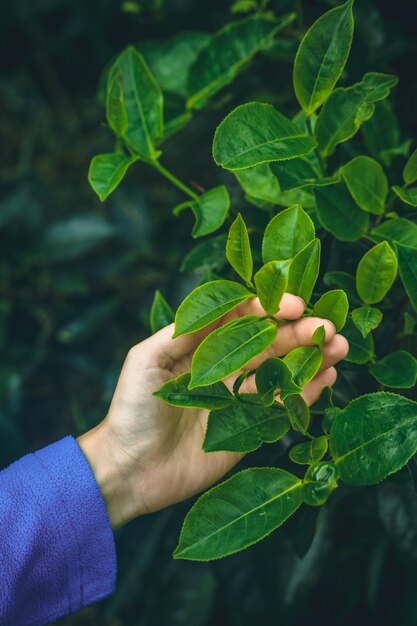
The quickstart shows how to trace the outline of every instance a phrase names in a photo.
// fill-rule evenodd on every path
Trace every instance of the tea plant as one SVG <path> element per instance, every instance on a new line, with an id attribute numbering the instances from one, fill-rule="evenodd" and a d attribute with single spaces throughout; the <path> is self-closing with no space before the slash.
<path id="1" fill-rule="evenodd" d="M 224 183 L 202 193 L 179 180 L 160 163 L 163 142 L 187 124 L 194 112 L 208 106 L 217 93 L 232 81 L 256 53 L 269 47 L 280 30 L 294 37 L 294 13 L 277 18 L 255 2 L 235 2 L 235 11 L 256 12 L 210 36 L 185 33 L 155 50 L 130 47 L 117 58 L 107 73 L 106 121 L 116 137 L 115 152 L 94 157 L 89 172 L 90 183 L 102 201 L 119 185 L 129 167 L 141 162 L 153 168 L 182 191 L 188 200 L 173 209 L 175 216 L 190 208 L 195 217 L 194 239 L 214 233 L 233 215 L 227 237 L 220 235 L 200 243 L 184 259 L 183 270 L 208 268 L 201 284 L 186 297 L 175 314 L 175 337 L 203 329 L 243 302 L 258 296 L 266 315 L 241 317 L 216 328 L 203 340 L 193 356 L 190 372 L 168 382 L 154 394 L 173 406 L 200 408 L 210 410 L 203 450 L 247 453 L 287 437 L 291 472 L 277 467 L 249 467 L 203 494 L 186 517 L 174 557 L 204 561 L 223 557 L 252 545 L 280 526 L 303 505 L 321 507 L 340 483 L 355 486 L 374 485 L 405 466 L 417 451 L 417 403 L 404 395 L 383 390 L 413 388 L 417 378 L 417 359 L 403 347 L 403 339 L 415 329 L 412 308 L 417 311 L 417 227 L 414 221 L 417 200 L 417 150 L 402 166 L 402 183 L 393 164 L 408 155 L 410 142 L 401 143 L 388 98 L 398 79 L 392 75 L 368 71 L 357 84 L 336 88 L 347 62 L 354 32 L 353 0 L 349 0 L 321 16 L 304 35 L 295 56 L 293 78 L 295 96 L 301 108 L 291 120 L 269 103 L 249 102 L 236 107 L 218 126 L 213 139 L 214 163 L 235 176 L 246 197 L 245 219 L 256 224 L 248 229 L 242 215 L 232 208 L 228 188 Z M 335 403 L 329 388 L 310 411 L 300 394 L 320 369 L 325 338 L 324 326 L 313 333 L 312 346 L 296 348 L 282 358 L 267 358 L 255 371 L 238 376 L 232 394 L 222 381 L 240 370 L 275 342 L 281 323 L 275 316 L 285 291 L 302 297 L 306 304 L 306 314 L 329 319 L 351 344 L 342 381 L 350 390 Z M 150 312 L 153 332 L 173 321 L 174 313 L 158 291 Z M 327 269 L 330 256 L 347 271 L 320 271 L 321 247 Z M 257 394 L 239 392 L 247 375 L 255 378 Z M 358 397 L 354 384 L 358 375 L 368 381 L 368 394 Z M 381 349 L 375 350 L 374 334 L 381 339 Z M 336 287 L 323 293 L 323 284 Z M 235 273 L 225 267 L 224 256 Z"/>

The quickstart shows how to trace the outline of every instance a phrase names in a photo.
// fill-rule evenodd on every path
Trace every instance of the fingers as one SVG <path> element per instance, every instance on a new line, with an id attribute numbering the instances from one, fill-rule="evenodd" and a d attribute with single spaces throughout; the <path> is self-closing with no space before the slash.
<path id="1" fill-rule="evenodd" d="M 341 335 L 337 334 L 327 343 L 325 345 L 322 350 L 323 361 L 320 369 L 321 371 L 325 370 L 334 365 L 338 362 L 344 359 L 347 355 L 349 351 L 349 344 L 345 337 Z"/>
<path id="2" fill-rule="evenodd" d="M 305 303 L 300 297 L 287 293 L 285 293 L 282 297 L 279 310 L 275 317 L 282 320 L 294 320 L 299 318 L 303 314 L 305 307 Z M 253 299 L 243 302 L 234 309 L 233 312 L 238 314 L 238 316 L 251 315 L 265 316 L 266 312 L 261 305 L 258 298 L 253 298 Z"/>
<path id="3" fill-rule="evenodd" d="M 316 375 L 316 376 L 304 389 L 302 395 L 304 399 L 309 406 L 313 404 L 319 399 L 321 393 L 326 386 L 332 387 L 336 381 L 337 377 L 337 372 L 334 367 L 330 367 Z"/>

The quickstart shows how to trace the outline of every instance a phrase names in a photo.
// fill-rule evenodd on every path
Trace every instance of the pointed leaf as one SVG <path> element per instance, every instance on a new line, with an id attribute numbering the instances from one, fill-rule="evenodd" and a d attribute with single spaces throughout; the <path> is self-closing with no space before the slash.
<path id="1" fill-rule="evenodd" d="M 333 463 L 327 462 L 319 462 L 309 467 L 304 478 L 302 495 L 304 503 L 310 506 L 322 506 L 337 486 L 337 481 L 339 478 L 339 473 L 338 469 Z"/>
<path id="2" fill-rule="evenodd" d="M 124 101 L 122 79 L 121 73 L 117 73 L 109 84 L 108 88 L 106 104 L 106 114 L 109 125 L 116 135 L 122 135 L 126 129 L 128 124 L 128 120 L 127 113 Z"/>
<path id="3" fill-rule="evenodd" d="M 137 158 L 115 153 L 96 155 L 91 161 L 88 176 L 89 183 L 102 202 L 115 190 L 124 177 L 130 165 L 137 161 Z"/>
<path id="4" fill-rule="evenodd" d="M 313 440 L 295 445 L 289 452 L 289 458 L 295 463 L 303 465 L 304 464 L 310 465 L 321 460 L 327 451 L 328 445 L 328 441 L 327 437 L 323 435 L 314 439 Z"/>
<path id="5" fill-rule="evenodd" d="M 281 191 L 277 177 L 273 174 L 269 163 L 263 163 L 247 169 L 238 170 L 233 172 L 244 192 L 253 198 L 268 202 L 275 204 L 279 202 Z"/>
<path id="6" fill-rule="evenodd" d="M 297 295 L 303 299 L 307 305 L 309 302 L 318 276 L 320 265 L 320 256 L 321 244 L 319 239 L 314 239 L 302 250 L 294 257 L 290 266 L 288 282 L 287 287 L 287 291 L 293 295 Z"/>
<path id="7" fill-rule="evenodd" d="M 367 306 L 357 308 L 352 311 L 352 320 L 357 329 L 359 330 L 363 338 L 366 338 L 370 332 L 378 327 L 381 321 L 383 316 L 382 312 L 378 309 L 374 307 Z"/>
<path id="8" fill-rule="evenodd" d="M 377 161 L 366 156 L 360 156 L 355 158 L 341 168 L 341 172 L 343 179 L 353 198 L 360 208 L 374 214 L 384 214 L 385 202 L 388 190 L 388 182 L 381 166 Z"/>
<path id="9" fill-rule="evenodd" d="M 324 346 L 326 338 L 326 334 L 325 327 L 324 325 L 319 326 L 314 332 L 312 336 L 312 342 L 320 348 L 322 349 Z"/>
<path id="10" fill-rule="evenodd" d="M 279 311 L 279 305 L 287 287 L 289 269 L 290 265 L 290 260 L 285 261 L 271 261 L 263 266 L 255 275 L 254 279 L 259 300 L 267 315 L 273 315 Z"/>
<path id="11" fill-rule="evenodd" d="M 340 472 L 341 479 L 348 484 L 355 486 L 375 484 L 402 468 L 417 451 L 417 403 L 397 394 L 378 392 L 355 399 L 336 416 L 331 429 L 330 438 L 330 449 L 332 457 Z"/>
<path id="12" fill-rule="evenodd" d="M 240 213 L 232 224 L 229 230 L 228 238 L 226 246 L 226 256 L 230 264 L 233 268 L 247 283 L 251 281 L 253 269 L 253 262 L 249 238 L 246 225 Z"/>
<path id="13" fill-rule="evenodd" d="M 352 10 L 353 0 L 349 0 L 346 3 L 327 12 L 318 19 L 306 33 L 300 45 L 294 63 L 294 87 L 297 98 L 307 115 L 311 114 L 328 98 L 341 74 L 348 58 L 352 40 L 354 24 Z"/>
<path id="14" fill-rule="evenodd" d="M 272 443 L 277 441 L 288 432 L 290 425 L 285 411 L 282 406 L 277 403 L 269 407 L 264 407 L 253 404 L 246 404 L 242 402 L 236 402 L 231 406 L 221 410 L 212 411 L 209 415 L 206 434 L 204 440 L 203 447 L 206 452 L 221 451 L 228 451 L 240 453 L 245 453 L 257 450 L 264 442 Z"/>
<path id="15" fill-rule="evenodd" d="M 287 118 L 276 110 L 272 105 L 254 102 L 241 105 L 232 111 L 217 128 L 213 142 L 213 158 L 217 165 L 229 170 L 239 170 L 247 168 L 263 163 L 289 159 L 309 153 L 314 149 L 316 142 L 301 131 Z"/>
<path id="16" fill-rule="evenodd" d="M 289 394 L 296 394 L 301 393 L 302 389 L 293 382 L 293 375 L 287 364 L 281 359 L 273 357 L 267 359 L 257 368 L 255 377 L 258 394 L 263 404 L 267 406 L 273 404 L 275 397 L 275 393 L 279 388 L 281 401 Z"/>
<path id="17" fill-rule="evenodd" d="M 402 187 L 396 186 L 391 187 L 395 193 L 404 203 L 413 207 L 417 207 L 417 187 L 409 188 Z"/>
<path id="18" fill-rule="evenodd" d="M 187 515 L 181 533 L 179 543 L 174 553 L 174 558 L 204 561 L 220 558 L 239 551 L 262 539 L 285 522 L 301 505 L 301 480 L 283 470 L 276 468 L 251 468 L 238 473 L 226 481 L 202 495 Z"/>
<path id="19" fill-rule="evenodd" d="M 399 273 L 405 289 L 410 299 L 413 308 L 417 311 L 417 249 L 397 244 L 396 248 L 398 256 L 399 268 Z"/>
<path id="20" fill-rule="evenodd" d="M 319 370 L 322 362 L 322 355 L 320 350 L 316 347 L 300 346 L 289 352 L 283 359 L 293 374 L 294 382 L 301 387 L 303 387 L 312 380 Z"/>
<path id="21" fill-rule="evenodd" d="M 291 394 L 286 397 L 284 401 L 284 405 L 287 410 L 288 415 L 291 425 L 294 430 L 303 434 L 306 434 L 310 421 L 310 411 L 305 401 L 301 395 L 297 395 Z"/>
<path id="22" fill-rule="evenodd" d="M 339 289 L 340 290 L 333 290 L 323 294 L 313 307 L 313 316 L 330 320 L 336 326 L 336 332 L 339 332 L 345 325 L 349 307 L 349 303 L 346 294 L 343 290 Z"/>
<path id="23" fill-rule="evenodd" d="M 276 260 L 285 260 L 294 258 L 302 249 L 314 239 L 315 235 L 314 226 L 311 219 L 299 204 L 279 212 L 268 224 L 265 230 L 262 246 L 262 254 L 264 263 Z"/>
<path id="24" fill-rule="evenodd" d="M 152 394 L 161 399 L 168 404 L 173 406 L 194 408 L 209 409 L 209 410 L 222 409 L 229 406 L 235 402 L 234 397 L 222 382 L 218 382 L 212 385 L 195 389 L 189 390 L 188 387 L 191 377 L 190 371 L 174 379 L 167 382 L 157 391 Z"/>
<path id="25" fill-rule="evenodd" d="M 245 316 L 231 321 L 212 332 L 199 346 L 193 355 L 191 370 L 192 374 L 190 388 L 194 388 L 214 383 L 238 371 L 256 356 L 261 353 L 276 339 L 277 331 L 276 325 L 267 320 L 254 316 Z"/>
<path id="26" fill-rule="evenodd" d="M 195 238 L 207 235 L 219 229 L 224 223 L 230 207 L 230 198 L 227 190 L 225 186 L 221 185 L 213 188 L 201 195 L 195 200 L 189 200 L 174 208 L 173 211 L 174 215 L 178 215 L 186 208 L 190 207 L 195 216 L 195 224 L 192 231 L 192 236 Z"/>
<path id="27" fill-rule="evenodd" d="M 314 188 L 318 218 L 323 227 L 330 232 L 338 239 L 342 241 L 354 241 L 361 238 L 369 227 L 369 215 L 357 206 L 343 182 L 326 186 Z"/>
<path id="28" fill-rule="evenodd" d="M 394 218 L 384 222 L 372 230 L 370 236 L 371 240 L 377 243 L 383 241 L 387 241 L 391 244 L 396 244 L 398 243 L 410 247 L 417 248 L 417 224 L 405 218 Z"/>
<path id="29" fill-rule="evenodd" d="M 370 372 L 379 383 L 388 387 L 395 388 L 411 388 L 416 384 L 417 376 L 417 361 L 408 351 L 401 350 L 388 354 L 385 358 L 371 366 Z"/>
<path id="30" fill-rule="evenodd" d="M 356 275 L 356 284 L 358 293 L 364 303 L 369 304 L 376 303 L 383 299 L 391 287 L 396 277 L 398 266 L 397 258 L 395 253 L 387 242 L 382 242 L 369 250 L 362 258 L 358 265 Z"/>
<path id="31" fill-rule="evenodd" d="M 186 297 L 178 308 L 175 318 L 175 332 L 174 337 L 195 332 L 221 317 L 242 302 L 255 296 L 255 295 L 239 283 L 226 280 L 217 280 L 205 283 L 195 289 Z"/>
<path id="32" fill-rule="evenodd" d="M 347 361 L 352 363 L 361 364 L 367 363 L 373 357 L 374 351 L 374 342 L 372 334 L 368 334 L 366 338 L 363 337 L 350 318 L 348 318 L 346 324 L 341 333 L 348 341 L 349 345 L 349 352 L 345 359 Z"/>
<path id="33" fill-rule="evenodd" d="M 152 334 L 171 324 L 174 320 L 174 313 L 171 307 L 166 301 L 162 295 L 159 290 L 156 290 L 153 302 L 151 306 L 150 315 L 150 323 Z"/>

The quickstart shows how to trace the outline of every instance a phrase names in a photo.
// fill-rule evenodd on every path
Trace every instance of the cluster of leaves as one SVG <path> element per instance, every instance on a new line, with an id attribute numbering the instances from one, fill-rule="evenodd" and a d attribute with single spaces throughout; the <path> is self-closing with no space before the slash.
<path id="1" fill-rule="evenodd" d="M 192 333 L 213 323 L 240 303 L 257 296 L 267 315 L 235 319 L 211 332 L 194 353 L 190 372 L 164 385 L 155 395 L 175 406 L 203 408 L 210 411 L 203 447 L 207 453 L 220 450 L 246 453 L 287 436 L 291 463 L 308 468 L 302 474 L 275 467 L 245 469 L 203 495 L 187 515 L 175 555 L 178 559 L 211 560 L 233 553 L 258 541 L 285 522 L 302 505 L 323 506 L 340 481 L 351 486 L 374 485 L 403 467 L 417 451 L 417 403 L 405 396 L 384 391 L 384 387 L 402 389 L 414 387 L 417 377 L 417 360 L 407 350 L 388 350 L 383 359 L 375 356 L 373 332 L 383 330 L 385 318 L 398 317 L 398 307 L 403 308 L 400 335 L 412 334 L 415 325 L 411 309 L 417 310 L 417 227 L 413 219 L 417 202 L 417 151 L 411 154 L 403 168 L 403 185 L 389 183 L 392 161 L 408 155 L 410 143 L 400 144 L 398 135 L 383 130 L 393 127 L 393 114 L 387 99 L 398 81 L 395 76 L 369 71 L 353 86 L 336 87 L 348 59 L 354 31 L 353 0 L 349 0 L 322 15 L 303 36 L 294 61 L 293 84 L 300 109 L 291 120 L 269 103 L 251 102 L 236 107 L 219 125 L 213 138 L 213 157 L 216 164 L 234 175 L 252 207 L 266 219 L 265 228 L 255 230 L 257 247 L 251 248 L 247 226 L 240 212 L 231 224 L 227 239 L 222 235 L 203 241 L 186 257 L 182 267 L 218 269 L 221 250 L 243 283 L 216 276 L 214 281 L 205 276 L 201 284 L 185 298 L 175 314 L 175 336 Z M 131 165 L 139 160 L 154 168 L 188 196 L 188 200 L 173 210 L 176 215 L 190 207 L 195 216 L 193 238 L 210 234 L 220 229 L 233 209 L 225 184 L 200 193 L 181 182 L 160 163 L 162 141 L 178 131 L 221 89 L 229 83 L 258 50 L 270 46 L 275 35 L 294 21 L 292 13 L 277 19 L 253 3 L 245 3 L 256 14 L 227 26 L 210 37 L 181 36 L 158 51 L 127 48 L 108 70 L 106 108 L 108 124 L 116 136 L 115 152 L 94 157 L 89 171 L 89 180 L 102 201 L 116 188 Z M 379 390 L 335 406 L 330 390 L 325 390 L 312 416 L 300 393 L 321 367 L 324 326 L 314 333 L 311 347 L 298 347 L 283 358 L 268 358 L 253 372 L 240 376 L 231 394 L 221 380 L 238 371 L 275 342 L 280 324 L 276 317 L 284 291 L 304 298 L 307 314 L 329 319 L 351 344 L 346 363 L 366 370 L 379 386 Z M 314 298 L 320 267 L 321 242 L 352 256 L 354 272 L 336 271 L 324 273 L 323 283 L 337 287 Z M 154 331 L 173 320 L 173 311 L 158 292 L 150 313 Z M 242 394 L 239 390 L 246 375 L 254 375 L 257 394 Z M 178 72 L 165 72 L 176 60 Z M 361 128 L 364 144 L 355 140 Z"/>

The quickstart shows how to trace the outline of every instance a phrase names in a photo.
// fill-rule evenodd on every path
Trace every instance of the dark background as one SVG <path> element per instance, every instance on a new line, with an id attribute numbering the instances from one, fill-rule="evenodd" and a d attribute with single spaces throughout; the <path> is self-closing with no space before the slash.
<path id="1" fill-rule="evenodd" d="M 138 3 L 140 13 L 128 13 L 119 0 L 17 0 L 1 4 L 0 38 L 0 467 L 71 432 L 75 437 L 104 417 L 126 350 L 149 333 L 148 311 L 157 287 L 174 308 L 200 277 L 178 271 L 184 254 L 194 245 L 189 235 L 193 221 L 186 215 L 174 219 L 170 209 L 184 198 L 145 166 L 134 167 L 118 191 L 102 205 L 87 184 L 88 163 L 94 154 L 113 150 L 112 136 L 103 124 L 104 114 L 96 95 L 102 69 L 127 44 L 167 38 L 183 30 L 214 31 L 232 18 L 227 0 L 153 0 Z M 344 491 L 331 500 L 310 550 L 299 559 L 316 519 L 313 509 L 298 515 L 289 526 L 241 554 L 209 565 L 173 561 L 171 556 L 188 503 L 136 521 L 117 533 L 119 576 L 117 593 L 110 599 L 60 623 L 69 625 L 156 626 L 234 626 L 327 623 L 337 626 L 352 623 L 407 626 L 417 625 L 417 507 L 397 487 L 409 478 L 402 474 L 377 490 Z M 360 79 L 365 71 L 390 71 L 401 77 L 393 103 L 402 128 L 402 139 L 417 137 L 417 30 L 417 3 L 411 0 L 375 1 L 356 0 L 356 35 L 347 71 L 348 85 Z M 257 57 L 253 65 L 205 111 L 196 114 L 190 125 L 165 145 L 163 161 L 183 180 L 205 186 L 226 181 L 233 196 L 236 184 L 212 165 L 210 147 L 215 126 L 234 105 L 253 99 L 270 101 L 289 114 L 295 113 L 291 79 L 292 58 L 274 49 Z M 270 3 L 278 13 L 302 8 L 301 20 L 306 26 L 334 3 L 323 0 L 278 0 Z"/>

